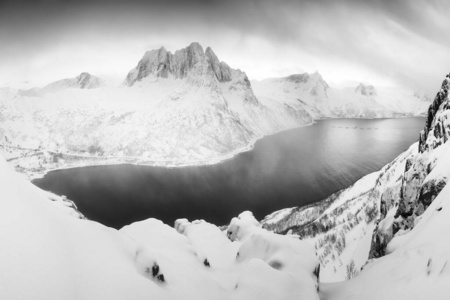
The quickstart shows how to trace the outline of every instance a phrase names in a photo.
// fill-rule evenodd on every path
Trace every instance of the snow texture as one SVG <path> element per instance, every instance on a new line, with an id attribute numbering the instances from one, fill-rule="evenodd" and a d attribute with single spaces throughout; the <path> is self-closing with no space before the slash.
<path id="1" fill-rule="evenodd" d="M 76 211 L 69 212 L 72 208 L 54 202 L 51 196 L 34 186 L 12 170 L 5 160 L 0 158 L 0 238 L 3 242 L 0 248 L 0 299 L 7 299 L 243 299 L 318 299 L 318 278 L 315 272 L 318 265 L 313 249 L 307 244 L 290 236 L 277 235 L 262 229 L 251 213 L 247 212 L 232 220 L 228 230 L 228 236 L 233 236 L 233 241 L 227 238 L 227 233 L 212 224 L 200 221 L 177 220 L 175 229 L 153 218 L 129 225 L 118 231 L 81 218 Z"/>

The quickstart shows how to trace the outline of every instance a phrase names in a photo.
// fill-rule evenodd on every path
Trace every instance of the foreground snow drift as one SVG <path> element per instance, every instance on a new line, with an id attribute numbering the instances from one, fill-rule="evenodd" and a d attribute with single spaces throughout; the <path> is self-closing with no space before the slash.
<path id="1" fill-rule="evenodd" d="M 189 222 L 185 220 L 178 220 L 175 229 L 153 219 L 132 224 L 119 231 L 83 219 L 62 201 L 56 201 L 53 196 L 40 190 L 14 173 L 2 158 L 0 164 L 0 238 L 3 242 L 0 248 L 0 298 L 5 299 L 291 299 L 318 299 L 317 289 L 318 281 L 318 263 L 313 250 L 306 244 L 292 236 L 280 236 L 262 229 L 251 213 L 247 212 L 232 220 L 227 233 L 213 225 L 202 221 Z"/>

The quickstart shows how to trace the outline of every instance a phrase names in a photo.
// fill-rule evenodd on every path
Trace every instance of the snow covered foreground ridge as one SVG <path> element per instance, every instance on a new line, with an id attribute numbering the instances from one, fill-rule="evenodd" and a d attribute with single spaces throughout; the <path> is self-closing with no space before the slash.
<path id="1" fill-rule="evenodd" d="M 447 299 L 450 292 L 448 285 L 450 278 L 450 270 L 448 266 L 450 259 L 450 241 L 447 237 L 450 232 L 450 187 L 446 187 L 450 172 L 450 143 L 447 142 L 450 134 L 450 100 L 448 91 L 450 87 L 450 79 L 448 75 L 429 109 L 425 127 L 420 136 L 420 140 L 382 169 L 361 179 L 352 186 L 337 193 L 317 204 L 299 208 L 292 208 L 276 212 L 269 216 L 262 222 L 264 227 L 277 232 L 291 232 L 300 235 L 303 240 L 315 246 L 321 266 L 320 280 L 329 282 L 355 278 L 340 284 L 324 284 L 320 286 L 322 299 Z"/>
<path id="2" fill-rule="evenodd" d="M 14 172 L 4 159 L 0 157 L 0 236 L 3 242 L 0 248 L 0 298 L 5 299 L 206 299 L 318 299 L 318 262 L 311 247 L 294 237 L 274 234 L 263 229 L 250 213 L 244 213 L 232 220 L 227 233 L 204 221 L 189 222 L 185 220 L 178 220 L 174 229 L 155 219 L 134 223 L 118 231 L 91 221 L 80 219 L 69 209 L 49 200 L 47 194 L 30 183 Z"/>

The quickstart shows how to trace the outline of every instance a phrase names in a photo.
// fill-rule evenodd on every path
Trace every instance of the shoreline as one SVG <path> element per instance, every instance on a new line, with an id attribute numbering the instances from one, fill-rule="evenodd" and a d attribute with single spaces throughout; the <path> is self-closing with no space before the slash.
<path id="1" fill-rule="evenodd" d="M 37 176 L 30 176 L 26 173 L 21 173 L 26 175 L 29 181 L 33 182 L 33 180 L 41 179 L 50 172 L 77 168 L 114 165 L 132 165 L 154 167 L 161 167 L 170 169 L 190 167 L 200 167 L 220 164 L 232 159 L 241 154 L 247 152 L 252 151 L 258 141 L 264 138 L 286 131 L 297 129 L 314 125 L 322 119 L 317 119 L 305 124 L 289 128 L 282 129 L 271 133 L 262 135 L 254 138 L 245 146 L 234 150 L 229 153 L 210 159 L 185 162 L 176 163 L 172 161 L 149 161 L 139 157 L 114 157 L 106 158 L 91 156 L 79 156 L 80 158 L 91 159 L 103 159 L 105 160 L 98 163 L 93 162 L 91 163 L 70 166 L 66 166 L 48 169 L 43 172 L 33 173 Z M 67 154 L 70 155 L 77 156 L 74 154 Z M 110 161 L 116 159 L 118 161 Z M 137 160 L 134 162 L 130 160 Z"/>
<path id="2" fill-rule="evenodd" d="M 222 155 L 208 159 L 202 160 L 193 160 L 185 162 L 169 161 L 153 161 L 144 159 L 140 157 L 107 157 L 85 156 L 73 154 L 67 154 L 67 155 L 76 157 L 77 155 L 81 159 L 86 159 L 87 163 L 76 164 L 48 169 L 42 172 L 27 172 L 21 173 L 30 181 L 41 179 L 47 174 L 54 171 L 78 168 L 99 166 L 122 165 L 130 165 L 167 168 L 174 169 L 174 168 L 197 167 L 205 167 L 220 164 L 232 159 L 241 154 L 247 152 L 252 151 L 258 141 L 266 137 L 272 136 L 279 133 L 300 128 L 311 126 L 322 120 L 379 120 L 417 118 L 423 118 L 423 116 L 401 116 L 403 117 L 389 118 L 323 118 L 313 119 L 312 122 L 297 126 L 278 130 L 271 133 L 258 136 L 249 141 L 247 145 Z M 90 162 L 89 160 L 95 160 Z"/>

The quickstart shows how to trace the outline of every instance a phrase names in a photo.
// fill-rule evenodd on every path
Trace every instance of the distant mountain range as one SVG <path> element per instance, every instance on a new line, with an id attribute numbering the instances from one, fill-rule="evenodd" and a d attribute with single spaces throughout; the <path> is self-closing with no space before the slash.
<path id="1" fill-rule="evenodd" d="M 135 68 L 128 73 L 122 86 L 109 86 L 101 79 L 88 73 L 83 73 L 74 78 L 60 80 L 41 88 L 22 90 L 0 89 L 2 127 L 0 133 L 2 153 L 16 164 L 16 168 L 34 176 L 49 169 L 71 166 L 126 162 L 169 166 L 194 165 L 219 162 L 251 147 L 254 142 L 265 135 L 311 123 L 316 119 L 328 117 L 395 117 L 421 115 L 430 103 L 405 91 L 376 89 L 362 84 L 357 87 L 339 90 L 330 87 L 319 73 L 294 75 L 251 83 L 244 72 L 232 68 L 220 61 L 211 48 L 204 50 L 200 44 L 192 43 L 187 47 L 172 53 L 163 48 L 146 52 Z"/>
<path id="2" fill-rule="evenodd" d="M 386 118 L 423 115 L 431 101 L 425 97 L 420 97 L 413 92 L 398 88 L 382 88 L 376 89 L 374 86 L 361 83 L 358 86 L 340 89 L 330 87 L 318 72 L 311 74 L 306 73 L 294 75 L 282 78 L 275 78 L 251 82 L 256 96 L 263 103 L 266 101 L 276 101 L 281 102 L 287 105 L 295 105 L 300 106 L 309 113 L 311 117 L 315 119 L 324 118 Z"/>

